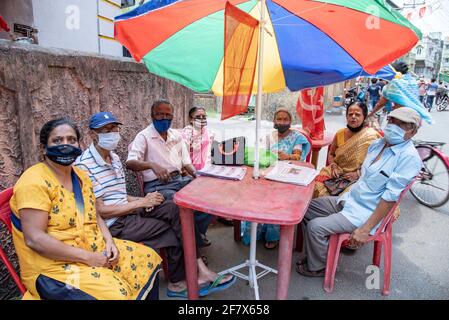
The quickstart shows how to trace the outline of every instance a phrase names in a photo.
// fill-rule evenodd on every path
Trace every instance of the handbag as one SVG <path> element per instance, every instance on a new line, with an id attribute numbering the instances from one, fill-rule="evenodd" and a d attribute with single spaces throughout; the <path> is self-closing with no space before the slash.
<path id="1" fill-rule="evenodd" d="M 350 180 L 339 177 L 338 178 L 334 178 L 326 180 L 323 182 L 325 186 L 329 192 L 331 196 L 337 196 L 341 194 L 345 189 L 355 182 L 356 181 L 350 181 Z"/>
<path id="2" fill-rule="evenodd" d="M 211 154 L 211 160 L 212 164 L 219 165 L 244 165 L 245 149 L 245 137 L 235 137 L 230 139 L 220 142 L 214 140 L 212 143 Z"/>
<path id="3" fill-rule="evenodd" d="M 275 163 L 278 159 L 277 155 L 272 152 L 271 151 L 264 148 L 259 148 L 259 165 L 261 168 L 265 168 L 270 166 L 270 165 Z M 245 157 L 244 164 L 250 166 L 254 166 L 255 152 L 255 148 L 253 147 L 246 147 L 245 150 Z"/>

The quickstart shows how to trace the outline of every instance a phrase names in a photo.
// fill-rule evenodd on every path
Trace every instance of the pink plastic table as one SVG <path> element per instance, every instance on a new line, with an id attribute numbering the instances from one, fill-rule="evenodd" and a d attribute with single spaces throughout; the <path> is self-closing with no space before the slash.
<path id="1" fill-rule="evenodd" d="M 324 138 L 321 140 L 313 140 L 312 138 L 312 158 L 311 162 L 317 169 L 318 158 L 319 152 L 322 148 L 331 144 L 333 140 L 334 136 L 334 133 L 329 132 L 325 131 L 324 134 Z"/>
<path id="2" fill-rule="evenodd" d="M 290 279 L 292 253 L 294 233 L 294 227 L 301 221 L 312 198 L 314 186 L 313 182 L 307 186 L 300 186 L 267 180 L 263 178 L 256 180 L 252 178 L 252 168 L 248 166 L 248 170 L 243 181 L 235 181 L 206 177 L 198 177 L 175 195 L 174 201 L 180 208 L 187 285 L 189 299 L 198 299 L 197 268 L 194 229 L 193 209 L 226 218 L 249 221 L 260 223 L 276 224 L 280 225 L 281 234 L 279 247 L 278 264 L 277 299 L 287 299 Z M 294 163 L 310 167 L 309 163 Z"/>

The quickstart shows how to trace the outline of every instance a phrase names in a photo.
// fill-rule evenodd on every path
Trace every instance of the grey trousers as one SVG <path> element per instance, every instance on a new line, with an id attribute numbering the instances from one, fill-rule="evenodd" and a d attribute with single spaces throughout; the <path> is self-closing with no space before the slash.
<path id="1" fill-rule="evenodd" d="M 326 268 L 327 253 L 329 241 L 329 236 L 333 234 L 344 233 L 350 233 L 357 228 L 346 218 L 340 212 L 343 208 L 342 204 L 337 204 L 338 196 L 328 196 L 317 198 L 312 200 L 302 222 L 303 226 L 305 247 L 305 253 L 307 257 L 307 266 L 310 271 L 318 271 Z"/>

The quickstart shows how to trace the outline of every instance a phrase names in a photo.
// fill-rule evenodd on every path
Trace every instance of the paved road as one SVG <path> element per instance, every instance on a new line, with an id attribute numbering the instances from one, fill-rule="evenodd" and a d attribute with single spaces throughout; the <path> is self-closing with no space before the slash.
<path id="1" fill-rule="evenodd" d="M 292 273 L 288 299 L 445 299 L 449 299 L 449 204 L 435 210 L 420 205 L 409 193 L 401 205 L 401 216 L 394 226 L 392 276 L 390 297 L 383 297 L 379 290 L 365 288 L 365 282 L 369 274 L 364 272 L 371 262 L 372 244 L 365 246 L 352 255 L 342 255 L 337 271 L 335 287 L 333 294 L 326 294 L 322 288 L 323 278 L 305 278 L 294 272 L 294 260 L 292 264 Z M 210 262 L 209 266 L 215 270 L 223 270 L 240 263 L 248 258 L 249 248 L 233 241 L 233 228 L 219 224 L 209 229 L 208 236 L 212 241 L 212 246 L 203 249 Z M 417 138 L 449 142 L 449 112 L 433 112 L 436 122 L 433 126 L 425 125 L 420 129 Z M 211 128 L 225 130 L 224 136 L 228 137 L 248 133 L 248 138 L 254 137 L 254 122 L 230 120 L 220 125 L 211 119 L 210 124 Z M 227 300 L 244 299 L 254 299 L 253 292 L 244 281 L 238 279 L 234 286 L 224 291 L 213 294 L 203 299 L 223 299 Z M 275 275 L 268 275 L 259 281 L 261 299 L 275 299 L 276 279 Z M 275 267 L 277 263 L 277 250 L 268 251 L 258 244 L 257 258 L 262 263 Z M 344 115 L 326 115 L 326 126 L 328 130 L 334 131 L 346 125 Z M 165 299 L 165 281 L 161 280 L 161 299 Z M 323 165 L 325 154 L 324 150 L 320 156 L 319 165 Z M 263 128 L 270 129 L 271 123 L 264 123 Z M 448 145 L 444 150 L 449 153 Z M 295 252 L 292 259 L 298 257 Z"/>

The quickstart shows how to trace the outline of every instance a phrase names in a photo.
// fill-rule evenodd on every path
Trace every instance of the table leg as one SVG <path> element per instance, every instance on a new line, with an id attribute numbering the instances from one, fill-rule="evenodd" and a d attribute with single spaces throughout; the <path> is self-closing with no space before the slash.
<path id="1" fill-rule="evenodd" d="M 277 299 L 282 300 L 286 300 L 288 297 L 288 291 L 291 273 L 291 267 L 292 255 L 294 232 L 294 225 L 281 225 L 280 228 L 281 232 L 280 237 L 279 251 L 278 260 L 278 269 L 277 292 Z"/>
<path id="2" fill-rule="evenodd" d="M 188 299 L 198 299 L 198 273 L 196 251 L 196 247 L 194 225 L 194 214 L 193 210 L 186 208 L 180 207 L 180 217 L 182 230 L 182 234 L 184 254 L 185 267 L 186 279 L 188 291 Z"/>

